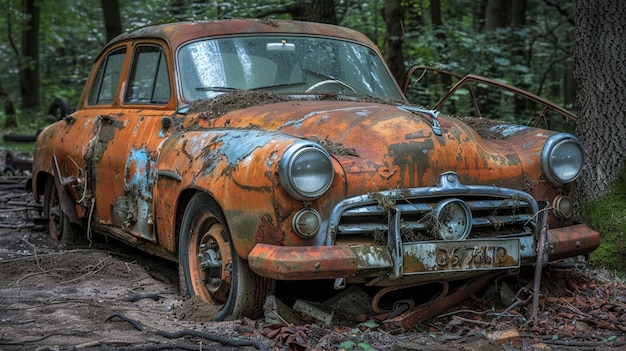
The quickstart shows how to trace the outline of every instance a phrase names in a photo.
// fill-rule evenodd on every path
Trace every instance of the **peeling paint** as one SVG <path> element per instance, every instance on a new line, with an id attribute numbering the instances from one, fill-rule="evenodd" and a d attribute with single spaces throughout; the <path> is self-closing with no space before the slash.
<path id="1" fill-rule="evenodd" d="M 153 163 L 144 145 L 140 148 L 131 150 L 126 162 L 125 175 L 125 186 L 128 191 L 137 192 L 143 199 L 149 199 L 152 197 L 151 186 L 154 182 Z"/>
<path id="2" fill-rule="evenodd" d="M 530 128 L 530 127 L 523 126 L 519 125 L 498 125 L 490 128 L 490 131 L 498 131 L 504 137 L 508 137 L 512 135 L 521 131 L 523 131 Z"/>
<path id="3" fill-rule="evenodd" d="M 429 151 L 434 149 L 434 143 L 432 139 L 427 139 L 420 142 L 416 142 L 393 144 L 388 147 L 388 154 L 393 160 L 393 164 L 400 168 L 400 175 L 402 179 L 402 183 L 412 187 L 421 184 L 423 175 L 427 169 L 431 166 L 428 154 Z"/>

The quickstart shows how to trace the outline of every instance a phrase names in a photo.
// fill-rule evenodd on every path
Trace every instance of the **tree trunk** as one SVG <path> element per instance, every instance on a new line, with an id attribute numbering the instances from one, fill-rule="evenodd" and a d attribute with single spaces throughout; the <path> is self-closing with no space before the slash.
<path id="1" fill-rule="evenodd" d="M 523 35 L 520 35 L 519 30 L 526 27 L 526 0 L 513 0 L 511 6 L 511 19 L 510 26 L 512 29 L 510 36 L 510 45 L 513 55 L 518 58 L 519 62 L 527 67 L 531 67 L 531 62 L 529 57 L 526 57 L 526 48 L 527 46 Z M 516 97 L 514 102 L 515 106 L 515 114 L 518 116 L 522 115 L 528 108 L 526 99 L 520 97 Z M 523 76 L 520 75 L 513 78 L 513 84 L 518 87 L 525 90 L 529 90 L 530 86 L 525 80 Z"/>
<path id="2" fill-rule="evenodd" d="M 404 17 L 404 10 L 401 3 L 401 0 L 386 0 L 385 3 L 384 15 L 387 31 L 387 36 L 385 42 L 385 58 L 396 81 L 400 84 L 403 82 L 406 70 L 404 66 L 404 61 L 402 48 L 403 38 L 402 22 Z"/>
<path id="3" fill-rule="evenodd" d="M 323 23 L 332 24 L 338 24 L 335 8 L 334 0 L 298 0 L 293 7 L 290 8 L 290 12 L 294 20 L 298 20 Z"/>
<path id="4" fill-rule="evenodd" d="M 509 22 L 509 18 L 510 0 L 488 0 L 487 3 L 485 13 L 485 24 L 484 31 L 492 31 L 498 28 L 506 27 Z"/>
<path id="5" fill-rule="evenodd" d="M 120 11 L 119 4 L 118 0 L 101 0 L 107 37 L 107 41 L 110 41 L 118 35 L 122 33 L 122 28 Z"/>
<path id="6" fill-rule="evenodd" d="M 4 103 L 5 115 L 6 115 L 3 128 L 8 129 L 18 127 L 17 119 L 16 114 L 16 109 L 12 98 L 9 92 L 5 90 L 2 84 L 2 81 L 0 81 L 0 99 L 4 99 Z"/>
<path id="7" fill-rule="evenodd" d="M 512 0 L 511 17 L 511 28 L 522 28 L 526 26 L 526 0 Z"/>
<path id="8" fill-rule="evenodd" d="M 577 89 L 577 96 L 576 100 L 579 117 L 577 132 L 582 141 L 587 152 L 587 162 L 577 188 L 577 201 L 583 204 L 609 192 L 611 183 L 616 179 L 623 166 L 626 159 L 626 99 L 624 95 L 626 88 L 626 29 L 626 2 L 610 0 L 575 0 L 576 45 L 574 57 L 575 67 L 574 77 Z"/>
<path id="9" fill-rule="evenodd" d="M 21 105 L 23 109 L 29 109 L 38 107 L 40 98 L 39 85 L 39 18 L 40 12 L 39 1 L 35 0 L 22 0 L 22 7 L 23 11 L 27 17 L 22 32 L 22 55 L 20 69 L 20 85 Z"/>

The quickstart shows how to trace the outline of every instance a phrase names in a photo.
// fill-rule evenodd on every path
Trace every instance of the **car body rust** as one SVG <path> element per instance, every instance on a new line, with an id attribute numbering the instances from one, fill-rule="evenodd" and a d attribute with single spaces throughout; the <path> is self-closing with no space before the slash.
<path id="1" fill-rule="evenodd" d="M 52 224 L 63 226 L 65 217 L 92 231 L 116 237 L 142 249 L 180 263 L 184 278 L 181 285 L 187 292 L 224 307 L 217 319 L 239 317 L 260 304 L 247 296 L 262 296 L 267 286 L 256 279 L 275 280 L 336 279 L 335 285 L 362 284 L 384 287 L 433 281 L 467 279 L 491 271 L 513 271 L 536 262 L 538 247 L 547 244 L 550 261 L 586 254 L 599 245 L 599 233 L 574 222 L 570 211 L 574 182 L 585 155 L 575 135 L 494 121 L 488 138 L 467 121 L 411 104 L 391 76 L 376 46 L 360 33 L 340 27 L 291 21 L 228 20 L 154 25 L 126 33 L 111 41 L 98 55 L 75 113 L 46 128 L 37 139 L 33 164 L 32 191 L 37 200 L 57 197 L 73 206 L 63 206 L 64 214 L 44 213 Z M 547 227 L 547 239 L 541 244 L 540 232 Z M 311 60 L 322 54 L 326 59 Z"/>

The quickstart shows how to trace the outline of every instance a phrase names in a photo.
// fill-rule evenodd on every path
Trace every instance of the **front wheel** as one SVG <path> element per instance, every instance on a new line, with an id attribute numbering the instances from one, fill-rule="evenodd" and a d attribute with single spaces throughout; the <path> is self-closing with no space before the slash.
<path id="1" fill-rule="evenodd" d="M 238 256 L 234 248 L 225 219 L 216 202 L 208 195 L 200 193 L 193 196 L 184 212 L 181 226 L 179 248 L 179 266 L 181 273 L 180 285 L 182 293 L 192 296 L 196 295 L 206 302 L 221 307 L 213 319 L 218 320 L 235 319 L 243 316 L 256 317 L 259 313 L 270 288 L 268 281 L 256 276 L 249 268 L 247 261 Z"/>

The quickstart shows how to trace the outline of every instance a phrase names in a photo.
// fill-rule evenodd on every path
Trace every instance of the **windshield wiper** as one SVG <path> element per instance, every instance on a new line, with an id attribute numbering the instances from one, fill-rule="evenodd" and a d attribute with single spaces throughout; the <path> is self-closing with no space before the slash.
<path id="1" fill-rule="evenodd" d="M 302 85 L 306 83 L 304 82 L 293 82 L 291 83 L 276 84 L 274 85 L 262 86 L 249 89 L 247 90 L 257 90 L 268 89 L 286 87 L 291 86 Z"/>
<path id="2" fill-rule="evenodd" d="M 350 89 L 355 93 L 369 97 L 373 97 L 373 96 L 361 90 L 355 88 L 341 79 L 338 78 L 331 75 L 324 74 L 317 72 L 311 70 L 306 68 L 303 68 L 303 72 L 311 74 L 317 76 L 324 79 L 328 81 L 333 81 L 341 85 Z"/>
<path id="3" fill-rule="evenodd" d="M 230 87 L 229 87 L 209 86 L 207 87 L 196 87 L 195 90 L 198 91 L 210 91 L 223 92 L 236 91 L 240 91 L 241 89 Z"/>

